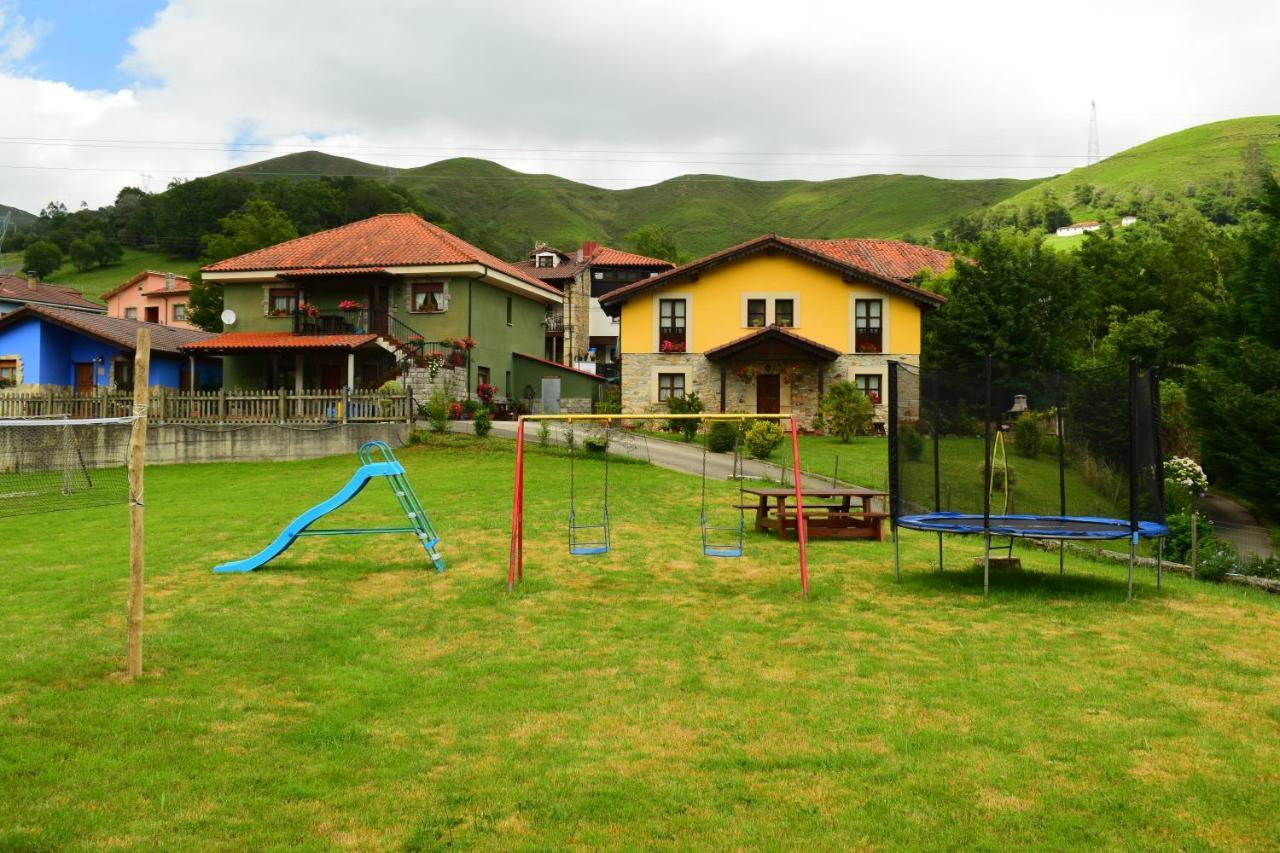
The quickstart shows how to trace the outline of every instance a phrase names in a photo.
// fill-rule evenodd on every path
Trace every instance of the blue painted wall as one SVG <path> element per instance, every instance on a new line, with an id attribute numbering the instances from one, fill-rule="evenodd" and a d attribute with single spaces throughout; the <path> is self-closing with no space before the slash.
<path id="1" fill-rule="evenodd" d="M 111 362 L 125 352 L 118 347 L 66 329 L 38 318 L 30 318 L 0 330 L 0 355 L 17 355 L 22 359 L 23 383 L 75 387 L 75 363 L 92 363 L 96 357 L 101 360 L 95 364 L 95 386 L 109 386 L 111 378 Z M 182 372 L 188 368 L 188 359 L 154 352 L 150 368 L 149 385 L 176 389 L 180 387 Z M 197 383 L 199 387 L 221 387 L 221 363 L 197 363 Z"/>

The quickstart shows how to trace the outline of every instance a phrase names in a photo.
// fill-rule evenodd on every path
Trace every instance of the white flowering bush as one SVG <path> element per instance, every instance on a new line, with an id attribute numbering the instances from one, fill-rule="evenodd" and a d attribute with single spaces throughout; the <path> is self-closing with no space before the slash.
<path id="1" fill-rule="evenodd" d="M 1175 456 L 1166 461 L 1164 468 L 1166 482 L 1186 491 L 1193 496 L 1201 496 L 1206 493 L 1209 485 L 1207 477 L 1200 465 L 1190 458 Z"/>

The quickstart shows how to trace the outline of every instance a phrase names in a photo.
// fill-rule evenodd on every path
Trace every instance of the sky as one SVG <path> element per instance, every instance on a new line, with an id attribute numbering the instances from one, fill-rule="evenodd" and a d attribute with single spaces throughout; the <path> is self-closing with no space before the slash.
<path id="1" fill-rule="evenodd" d="M 0 202 L 35 212 L 53 199 L 74 207 L 107 205 L 125 184 L 160 192 L 168 182 L 309 148 L 380 164 L 411 167 L 454 156 L 482 156 L 521 171 L 553 174 L 609 188 L 639 186 L 687 173 L 729 174 L 764 180 L 834 178 L 867 173 L 917 173 L 949 178 L 1032 177 L 1059 173 L 1086 162 L 1091 100 L 1096 101 L 1102 154 L 1113 153 L 1166 133 L 1222 118 L 1280 113 L 1280 3 L 1275 0 L 1115 0 L 1104 7 L 1024 2 L 669 0 L 525 0 L 342 0 L 0 0 Z"/>

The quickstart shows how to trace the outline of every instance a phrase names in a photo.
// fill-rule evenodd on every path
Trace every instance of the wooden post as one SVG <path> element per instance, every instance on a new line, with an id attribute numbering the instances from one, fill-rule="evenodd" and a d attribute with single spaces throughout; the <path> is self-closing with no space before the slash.
<path id="1" fill-rule="evenodd" d="M 1198 575 L 1198 512 L 1193 511 L 1191 515 L 1191 564 L 1194 574 Z"/>
<path id="2" fill-rule="evenodd" d="M 287 419 L 287 392 L 285 388 L 281 386 L 278 393 L 278 414 L 280 423 L 285 423 Z"/>
<path id="3" fill-rule="evenodd" d="M 128 468 L 129 490 L 129 570 L 127 636 L 127 676 L 132 679 L 142 674 L 142 637 L 143 633 L 145 554 L 144 547 L 144 480 L 150 351 L 150 330 L 144 326 L 138 330 L 135 354 L 133 405 L 134 420 L 129 445 Z"/>
<path id="4" fill-rule="evenodd" d="M 339 402 L 340 410 L 339 418 L 342 424 L 348 423 L 350 402 L 349 395 L 350 389 L 345 386 L 341 389 Z"/>
<path id="5" fill-rule="evenodd" d="M 217 420 L 220 425 L 226 422 L 226 392 L 225 388 L 220 388 L 218 391 Z"/>

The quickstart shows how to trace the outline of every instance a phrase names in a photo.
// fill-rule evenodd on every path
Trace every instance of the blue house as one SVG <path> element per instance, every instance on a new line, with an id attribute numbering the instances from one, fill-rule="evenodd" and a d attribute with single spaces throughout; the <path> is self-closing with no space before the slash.
<path id="1" fill-rule="evenodd" d="M 34 279 L 10 275 L 0 275 L 0 316 L 29 304 L 39 306 L 68 308 L 91 313 L 105 314 L 107 310 L 105 306 L 88 300 L 76 289 L 66 286 L 39 282 Z"/>
<path id="2" fill-rule="evenodd" d="M 214 336 L 210 333 L 110 317 L 69 308 L 28 304 L 0 316 L 0 386 L 32 390 L 74 390 L 79 393 L 90 393 L 98 388 L 131 388 L 136 331 L 142 326 L 151 329 L 150 385 L 176 389 L 214 389 L 221 386 L 221 364 L 219 359 L 192 357 L 179 348 Z"/>

